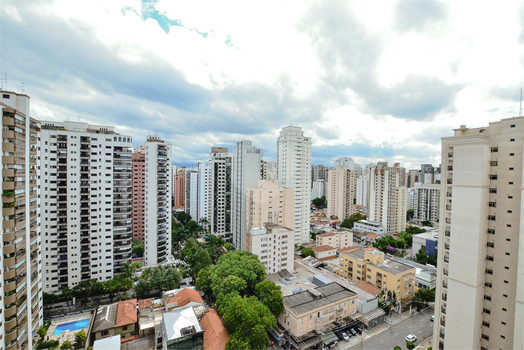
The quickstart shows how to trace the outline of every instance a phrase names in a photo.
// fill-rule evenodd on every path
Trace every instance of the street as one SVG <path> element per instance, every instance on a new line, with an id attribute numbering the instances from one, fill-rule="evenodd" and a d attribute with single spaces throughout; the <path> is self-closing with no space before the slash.
<path id="1" fill-rule="evenodd" d="M 349 348 L 354 350 L 361 349 L 392 350 L 395 345 L 402 346 L 402 349 L 407 349 L 405 338 L 409 334 L 415 334 L 418 338 L 414 345 L 417 345 L 424 339 L 432 335 L 433 331 L 433 322 L 429 320 L 433 312 L 433 308 L 428 308 L 422 312 L 409 318 L 402 322 L 361 343 Z M 343 349 L 343 342 L 339 343 L 339 347 Z"/>

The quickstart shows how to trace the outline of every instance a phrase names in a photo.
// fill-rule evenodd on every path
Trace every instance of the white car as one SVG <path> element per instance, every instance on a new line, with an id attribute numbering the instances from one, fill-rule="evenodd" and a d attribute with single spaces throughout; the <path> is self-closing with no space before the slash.
<path id="1" fill-rule="evenodd" d="M 434 321 L 434 315 L 432 315 L 430 319 L 432 321 Z"/>
<path id="2" fill-rule="evenodd" d="M 411 342 L 415 342 L 417 339 L 416 335 L 412 334 L 408 334 L 410 335 L 406 336 L 405 340 Z"/>
<path id="3" fill-rule="evenodd" d="M 349 341 L 350 339 L 350 337 L 344 332 L 341 333 L 341 334 L 345 341 Z"/>

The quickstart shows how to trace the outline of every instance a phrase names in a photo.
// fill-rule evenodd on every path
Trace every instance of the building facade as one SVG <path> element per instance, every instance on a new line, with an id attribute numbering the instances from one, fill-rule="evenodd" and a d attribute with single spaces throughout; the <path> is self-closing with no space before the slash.
<path id="1" fill-rule="evenodd" d="M 312 165 L 311 168 L 311 179 L 312 183 L 316 182 L 317 181 L 324 181 L 327 179 L 327 175 L 328 167 L 327 167 L 323 165 Z"/>
<path id="2" fill-rule="evenodd" d="M 356 180 L 356 191 L 355 195 L 356 199 L 356 204 L 364 206 L 367 210 L 369 207 L 369 175 L 365 175 L 358 177 Z"/>
<path id="3" fill-rule="evenodd" d="M 246 231 L 246 193 L 247 189 L 257 186 L 260 176 L 260 168 L 262 153 L 262 149 L 258 149 L 252 146 L 252 141 L 239 141 L 235 146 L 232 167 L 232 218 L 231 216 L 233 239 L 233 244 L 237 249 L 241 249 L 244 245 L 243 241 Z"/>
<path id="4" fill-rule="evenodd" d="M 180 167 L 182 168 L 177 169 L 175 180 L 176 185 L 175 190 L 175 207 L 173 207 L 177 210 L 181 210 L 183 211 L 185 207 L 185 191 L 186 193 L 185 184 L 186 180 L 185 179 L 185 175 L 186 171 L 185 167 Z"/>
<path id="5" fill-rule="evenodd" d="M 419 224 L 425 221 L 430 221 L 435 226 L 439 225 L 440 193 L 441 189 L 440 185 L 428 184 L 424 184 L 421 186 L 416 188 L 413 200 L 413 207 L 414 213 L 413 220 Z"/>
<path id="6" fill-rule="evenodd" d="M 294 222 L 293 229 L 295 233 L 295 242 L 299 244 L 305 242 L 309 242 L 310 228 L 311 178 L 310 174 L 311 166 L 311 138 L 304 136 L 302 128 L 294 126 L 286 126 L 281 131 L 277 143 L 278 181 L 283 188 L 294 188 Z"/>
<path id="7" fill-rule="evenodd" d="M 131 260 L 132 226 L 132 137 L 117 134 L 112 127 L 93 125 L 80 122 L 42 122 L 41 141 L 41 199 L 43 235 L 43 290 L 49 293 L 56 293 L 66 287 L 72 288 L 81 282 L 93 279 L 104 281 L 111 279 L 121 271 L 121 266 Z"/>
<path id="8" fill-rule="evenodd" d="M 267 274 L 277 273 L 286 270 L 293 274 L 294 266 L 294 233 L 291 229 L 276 225 L 265 225 L 264 227 L 258 228 L 253 228 L 246 234 L 245 243 L 246 251 L 250 252 L 258 256 L 261 263 L 265 266 Z"/>
<path id="9" fill-rule="evenodd" d="M 139 239 L 144 242 L 145 237 L 144 235 L 145 229 L 144 225 L 145 197 L 145 155 L 141 146 L 132 152 L 132 175 L 133 179 L 132 186 L 132 225 L 133 239 Z"/>
<path id="10" fill-rule="evenodd" d="M 344 220 L 352 214 L 352 208 L 354 196 L 354 173 L 346 167 L 336 166 L 328 170 L 327 200 L 327 213 L 328 217 L 335 216 L 342 221 Z"/>
<path id="11" fill-rule="evenodd" d="M 0 276 L 0 335 L 0 349 L 12 350 L 21 349 L 33 349 L 32 338 L 43 323 L 42 282 L 42 241 L 41 237 L 39 191 L 37 184 L 39 172 L 38 158 L 39 152 L 38 140 L 40 127 L 38 121 L 30 117 L 30 96 L 7 91 L 1 91 L 0 105 L 2 113 L 2 190 L 3 211 L 2 220 L 2 240 L 0 240 L 0 248 L 3 252 L 1 261 L 2 269 Z"/>
<path id="12" fill-rule="evenodd" d="M 346 231 L 341 231 L 336 233 L 332 233 L 320 234 L 316 236 L 316 245 L 319 246 L 328 245 L 338 249 L 341 249 L 353 246 L 353 232 L 348 230 Z"/>
<path id="13" fill-rule="evenodd" d="M 454 136 L 442 139 L 442 193 L 440 206 L 441 220 L 438 248 L 438 264 L 433 341 L 435 347 L 447 349 L 465 348 L 472 349 L 524 349 L 524 333 L 521 328 L 524 317 L 524 235 L 522 182 L 523 178 L 523 146 L 524 117 L 519 117 L 490 123 L 488 127 L 469 129 L 464 126 L 454 130 Z"/>
<path id="14" fill-rule="evenodd" d="M 199 175 L 197 169 L 187 169 L 185 175 L 185 190 L 186 188 L 185 197 L 185 212 L 190 215 L 192 219 L 198 223 L 199 219 L 198 209 L 199 205 Z"/>
<path id="15" fill-rule="evenodd" d="M 210 197 L 208 201 L 209 205 L 209 219 L 210 233 L 214 235 L 221 236 L 226 242 L 232 242 L 232 224 L 231 220 L 232 202 L 232 171 L 233 153 L 229 153 L 227 148 L 219 147 L 212 147 L 209 163 L 211 167 L 210 190 Z"/>

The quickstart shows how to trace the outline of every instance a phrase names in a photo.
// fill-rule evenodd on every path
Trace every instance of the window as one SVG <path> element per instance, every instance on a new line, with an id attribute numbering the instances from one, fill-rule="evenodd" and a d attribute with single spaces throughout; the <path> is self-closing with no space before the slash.
<path id="1" fill-rule="evenodd" d="M 101 331 L 101 336 L 107 336 L 108 334 L 108 330 L 103 330 L 105 331 Z"/>
<path id="2" fill-rule="evenodd" d="M 504 280 L 504 283 L 508 284 L 509 282 L 510 281 Z"/>
<path id="3" fill-rule="evenodd" d="M 491 180 L 497 180 L 497 175 L 491 174 L 489 176 L 490 181 Z"/>
<path id="4" fill-rule="evenodd" d="M 513 182 L 508 182 L 509 185 L 513 185 Z"/>
<path id="5" fill-rule="evenodd" d="M 509 296 L 507 294 L 503 294 L 503 297 L 507 298 Z"/>
<path id="6" fill-rule="evenodd" d="M 489 202 L 489 207 L 496 207 L 496 205 L 497 207 L 496 202 Z"/>
<path id="7" fill-rule="evenodd" d="M 485 282 L 485 287 L 492 288 L 492 283 L 490 282 Z"/>
<path id="8" fill-rule="evenodd" d="M 485 273 L 492 275 L 493 275 L 493 270 L 491 269 L 486 268 L 485 271 Z"/>
<path id="9" fill-rule="evenodd" d="M 486 260 L 490 261 L 494 261 L 494 257 L 492 256 L 488 256 L 490 255 L 486 256 Z"/>
<path id="10" fill-rule="evenodd" d="M 498 147 L 492 147 L 491 150 L 492 153 L 494 153 L 498 152 Z"/>
<path id="11" fill-rule="evenodd" d="M 484 321 L 483 320 L 482 325 L 489 328 L 490 327 L 490 323 L 488 322 Z"/>
<path id="12" fill-rule="evenodd" d="M 484 300 L 492 301 L 490 300 L 492 300 L 491 297 L 492 296 L 484 295 Z"/>
<path id="13" fill-rule="evenodd" d="M 498 166 L 498 161 L 491 161 L 490 164 L 492 166 Z"/>
<path id="14" fill-rule="evenodd" d="M 490 309 L 485 308 L 484 307 L 483 312 L 487 314 L 491 314 L 491 313 Z"/>
<path id="15" fill-rule="evenodd" d="M 496 245 L 492 242 L 487 242 L 487 247 L 494 248 L 495 246 Z"/>
<path id="16" fill-rule="evenodd" d="M 511 141 L 509 142 L 514 142 L 516 140 L 513 138 L 509 140 Z"/>
<path id="17" fill-rule="evenodd" d="M 3 94 L 3 98 L 6 99 L 10 99 L 10 95 L 6 94 Z"/>
<path id="18" fill-rule="evenodd" d="M 506 308 L 502 308 L 503 311 L 507 312 L 507 309 Z"/>
<path id="19" fill-rule="evenodd" d="M 513 124 L 509 127 L 514 128 L 517 126 L 514 124 Z"/>
<path id="20" fill-rule="evenodd" d="M 510 238 L 506 238 L 506 241 L 511 241 L 511 239 Z"/>
<path id="21" fill-rule="evenodd" d="M 513 199 L 513 196 L 508 196 L 508 199 Z"/>
<path id="22" fill-rule="evenodd" d="M 514 170 L 514 167 L 510 167 L 509 169 L 510 171 Z"/>
<path id="23" fill-rule="evenodd" d="M 129 328 L 127 327 L 129 326 L 125 325 L 123 326 L 122 327 L 122 331 L 125 331 Z"/>
<path id="24" fill-rule="evenodd" d="M 496 194 L 497 193 L 497 189 L 495 188 L 490 188 L 489 191 L 489 193 L 493 193 Z"/>
<path id="25" fill-rule="evenodd" d="M 495 229 L 488 229 L 487 232 L 488 234 L 492 234 L 495 235 Z"/>
<path id="26" fill-rule="evenodd" d="M 504 269 L 509 270 L 509 267 L 507 266 L 504 267 L 506 268 Z"/>
<path id="27" fill-rule="evenodd" d="M 489 336 L 485 334 L 482 334 L 482 338 L 489 341 Z"/>
<path id="28" fill-rule="evenodd" d="M 496 216 L 494 215 L 488 215 L 488 220 L 492 221 L 496 221 Z"/>
<path id="29" fill-rule="evenodd" d="M 508 155 L 513 156 L 514 156 L 514 153 L 511 153 Z"/>

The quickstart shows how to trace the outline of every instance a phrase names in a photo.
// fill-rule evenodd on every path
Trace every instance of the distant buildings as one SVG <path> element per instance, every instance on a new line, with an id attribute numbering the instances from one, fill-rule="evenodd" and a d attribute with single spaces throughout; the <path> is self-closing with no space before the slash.
<path id="1" fill-rule="evenodd" d="M 211 169 L 209 181 L 209 198 L 208 202 L 209 210 L 209 215 L 208 220 L 211 234 L 220 236 L 228 242 L 232 241 L 231 213 L 232 209 L 232 171 L 233 153 L 229 153 L 227 148 L 219 147 L 212 147 L 209 161 Z"/>
<path id="2" fill-rule="evenodd" d="M 320 180 L 313 182 L 312 186 L 311 195 L 311 199 L 320 198 L 325 197 L 327 194 L 327 182 L 323 180 Z"/>
<path id="3" fill-rule="evenodd" d="M 437 226 L 439 225 L 440 199 L 441 188 L 439 184 L 435 185 L 431 184 L 424 184 L 415 188 L 413 199 L 413 205 L 414 215 L 412 220 L 420 224 L 424 221 L 429 221 L 432 225 Z"/>
<path id="4" fill-rule="evenodd" d="M 265 266 L 267 274 L 276 273 L 285 270 L 292 273 L 294 269 L 293 265 L 294 257 L 294 233 L 291 229 L 276 225 L 267 224 L 263 227 L 253 228 L 246 234 L 245 250 L 258 256 L 261 263 Z"/>
<path id="5" fill-rule="evenodd" d="M 328 245 L 333 247 L 339 249 L 350 247 L 353 245 L 353 232 L 349 230 L 342 230 L 336 233 L 332 233 L 320 234 L 316 236 L 316 246 Z"/>
<path id="6" fill-rule="evenodd" d="M 305 242 L 309 242 L 310 226 L 311 180 L 310 172 L 311 170 L 311 137 L 305 137 L 301 127 L 293 126 L 286 126 L 281 131 L 277 143 L 278 180 L 281 186 L 285 188 L 293 188 L 295 197 L 294 206 L 294 221 L 293 230 L 295 234 L 295 242 L 299 244 Z"/>
<path id="7" fill-rule="evenodd" d="M 311 168 L 311 179 L 312 183 L 319 181 L 326 181 L 327 179 L 327 175 L 328 167 L 327 167 L 323 165 L 312 165 Z"/>
<path id="8" fill-rule="evenodd" d="M 344 220 L 352 214 L 352 208 L 354 196 L 354 172 L 343 166 L 336 166 L 328 170 L 327 201 L 327 214 L 329 218 L 335 216 L 342 221 Z"/>
<path id="9" fill-rule="evenodd" d="M 522 214 L 523 144 L 524 117 L 517 117 L 491 123 L 486 127 L 469 129 L 462 125 L 454 131 L 454 136 L 442 138 L 442 190 L 440 204 L 440 229 L 438 247 L 438 270 L 435 309 L 435 321 L 432 346 L 447 349 L 524 349 L 523 321 L 524 317 L 524 247 Z"/>

